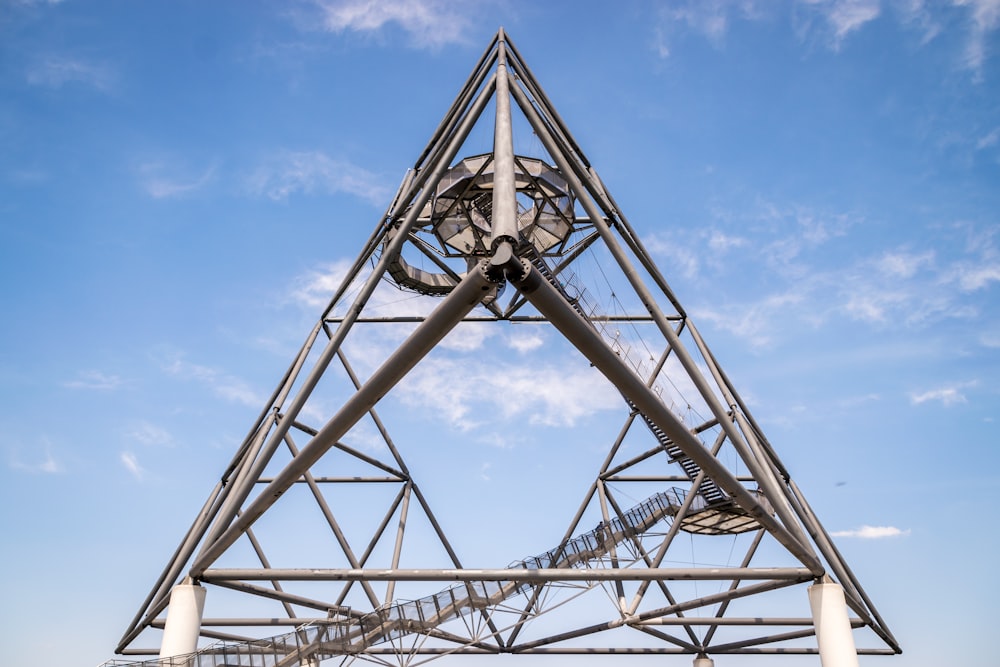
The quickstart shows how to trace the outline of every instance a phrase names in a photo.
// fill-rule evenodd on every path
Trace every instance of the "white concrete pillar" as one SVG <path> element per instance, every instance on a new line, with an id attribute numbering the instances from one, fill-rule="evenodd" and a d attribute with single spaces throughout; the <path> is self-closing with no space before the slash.
<path id="1" fill-rule="evenodd" d="M 699 654 L 695 659 L 693 663 L 693 667 L 714 667 L 714 661 L 703 654 Z"/>
<path id="2" fill-rule="evenodd" d="M 807 588 L 816 634 L 822 667 L 859 667 L 853 634 L 843 591 L 840 585 L 825 576 L 823 581 Z"/>
<path id="3" fill-rule="evenodd" d="M 206 593 L 205 589 L 187 577 L 182 583 L 175 586 L 171 593 L 159 656 L 164 658 L 196 652 Z"/>

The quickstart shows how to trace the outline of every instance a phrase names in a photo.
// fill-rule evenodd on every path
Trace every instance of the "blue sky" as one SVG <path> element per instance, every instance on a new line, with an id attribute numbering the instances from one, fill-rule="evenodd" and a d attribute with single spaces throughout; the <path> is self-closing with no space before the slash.
<path id="1" fill-rule="evenodd" d="M 41 2 L 0 0 L 0 273 L 4 324 L 0 331 L 1 565 L 5 571 L 3 663 L 17 667 L 104 661 L 324 305 L 347 261 L 352 260 L 498 26 L 503 25 L 658 263 L 903 646 L 901 657 L 862 659 L 862 665 L 991 665 L 992 603 L 1000 589 L 988 569 L 1000 547 L 993 510 L 1000 485 L 997 412 L 1000 383 L 1000 1 L 851 0 L 553 3 L 396 0 L 384 2 Z M 439 483 L 480 494 L 484 507 L 510 512 L 511 483 L 522 493 L 544 483 L 545 466 L 522 467 L 537 445 L 524 427 L 505 443 L 482 437 L 468 423 L 489 397 L 467 394 L 419 423 L 471 442 Z M 603 412 L 599 395 L 554 396 L 548 366 L 531 381 L 533 402 L 504 416 L 535 428 L 592 428 Z M 473 336 L 454 341 L 437 362 L 460 369 L 461 356 L 483 342 Z M 410 385 L 411 408 L 426 410 L 419 398 L 427 373 Z M 549 530 L 525 524 L 525 532 L 545 544 Z M 514 150 L 530 150 L 532 138 L 520 136 Z M 470 140 L 488 147 L 489 127 Z M 505 554 L 496 567 L 533 552 Z"/>

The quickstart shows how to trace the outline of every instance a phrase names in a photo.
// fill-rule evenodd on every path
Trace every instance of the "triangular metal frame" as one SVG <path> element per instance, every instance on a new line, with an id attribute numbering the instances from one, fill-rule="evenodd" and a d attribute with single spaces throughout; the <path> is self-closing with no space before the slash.
<path id="1" fill-rule="evenodd" d="M 164 623 L 171 592 L 181 580 L 231 593 L 245 616 L 200 618 L 201 641 L 222 641 L 204 651 L 225 661 L 236 655 L 272 653 L 276 664 L 310 664 L 332 656 L 407 664 L 455 654 L 816 654 L 814 620 L 806 615 L 737 614 L 749 600 L 764 599 L 772 609 L 771 592 L 828 581 L 840 583 L 862 646 L 858 654 L 898 654 L 899 646 L 639 239 L 503 29 L 493 38 L 211 494 L 116 647 L 120 655 L 154 655 L 158 649 L 136 646 Z M 377 410 L 378 402 L 461 322 L 548 322 L 613 384 L 624 399 L 626 419 L 568 528 L 549 552 L 497 570 L 465 569 Z M 294 569 L 273 567 L 257 524 L 283 497 L 295 495 L 314 503 L 335 546 L 323 564 L 307 558 Z M 608 315 L 593 307 L 570 269 L 580 255 L 599 247 L 641 313 Z M 364 380 L 348 360 L 348 342 L 357 326 L 411 322 L 412 333 Z M 738 567 L 664 567 L 681 531 L 703 541 L 718 535 L 743 535 Z M 329 502 L 332 489 L 384 488 L 385 510 L 360 540 L 341 525 L 357 506 Z M 391 280 L 398 288 L 442 298 L 433 310 L 388 316 L 371 313 L 372 297 Z M 435 568 L 404 568 L 405 536 L 419 520 L 443 559 Z M 493 152 L 455 161 L 489 103 L 497 105 Z M 514 107 L 545 150 L 536 157 L 514 156 L 511 138 Z M 350 388 L 338 409 L 320 414 L 319 388 L 333 375 Z M 363 452 L 342 440 L 362 420 L 380 437 L 381 453 Z M 397 602 L 402 582 L 451 582 L 449 589 L 408 602 Z M 594 616 L 594 622 L 533 624 L 543 613 L 578 606 L 571 619 Z M 615 490 L 624 484 L 658 491 L 635 507 Z M 575 602 L 596 588 L 605 588 L 610 602 L 599 609 Z M 625 326 L 645 331 L 641 359 L 620 332 Z M 690 582 L 716 582 L 716 593 L 699 595 Z M 641 453 L 626 455 L 625 442 L 641 446 Z M 590 531 L 583 524 L 597 514 L 602 521 Z M 302 581 L 325 591 L 305 594 Z"/>

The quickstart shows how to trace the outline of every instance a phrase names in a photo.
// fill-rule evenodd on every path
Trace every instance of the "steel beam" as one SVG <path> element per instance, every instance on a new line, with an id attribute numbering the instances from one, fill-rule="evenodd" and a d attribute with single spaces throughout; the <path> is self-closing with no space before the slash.
<path id="1" fill-rule="evenodd" d="M 200 580 L 207 582 L 279 580 L 280 581 L 452 581 L 467 582 L 490 581 L 512 581 L 534 583 L 573 581 L 650 581 L 663 580 L 724 581 L 728 580 L 805 581 L 812 579 L 812 572 L 806 568 L 630 568 L 596 569 L 548 568 L 528 569 L 511 568 L 497 569 L 399 569 L 303 568 L 288 569 L 282 568 L 216 568 L 205 570 Z"/>
<path id="2" fill-rule="evenodd" d="M 383 364 L 356 393 L 349 398 L 340 409 L 300 452 L 247 507 L 214 542 L 201 553 L 190 570 L 197 579 L 250 526 L 298 479 L 342 437 L 432 349 L 443 339 L 479 301 L 492 284 L 484 271 L 485 261 L 478 269 L 469 271 L 462 281 Z"/>
<path id="3" fill-rule="evenodd" d="M 763 526 L 816 576 L 820 576 L 825 570 L 820 562 L 783 524 L 772 517 L 767 510 L 702 444 L 673 414 L 656 394 L 608 346 L 594 328 L 573 309 L 559 292 L 530 264 L 524 263 L 529 270 L 525 278 L 512 281 L 542 314 L 628 399 L 645 415 L 661 429 L 743 509 Z"/>
<path id="4" fill-rule="evenodd" d="M 405 218 L 400 224 L 398 235 L 392 239 L 355 299 L 349 312 L 326 346 L 287 410 L 285 417 L 277 426 L 263 450 L 263 454 L 254 463 L 247 478 L 252 479 L 260 476 L 293 421 L 299 413 L 335 355 L 384 274 L 392 257 L 400 252 L 407 235 L 415 223 L 423 206 L 431 197 L 433 188 L 447 169 L 485 107 L 495 88 L 495 74 L 469 110 L 457 131 L 431 168 L 426 181 L 421 176 L 413 187 L 422 187 Z M 249 495 L 253 484 L 245 482 L 235 488 L 220 512 L 191 568 L 191 573 L 195 575 L 210 564 L 235 540 L 234 524 L 243 520 L 234 521 L 237 512 Z"/>
<path id="5" fill-rule="evenodd" d="M 652 295 L 620 246 L 593 200 L 585 195 L 586 191 L 571 163 L 555 143 L 541 119 L 521 88 L 517 85 L 510 87 L 515 99 L 531 125 L 566 179 L 572 190 L 578 194 L 580 202 L 620 268 L 660 330 L 717 420 L 726 431 L 732 444 L 752 472 L 761 466 L 737 429 L 727 418 L 725 409 L 660 309 Z M 826 574 L 823 565 L 811 550 L 799 524 L 783 504 L 778 501 L 773 505 L 785 525 L 780 525 L 768 515 L 765 525 L 776 527 L 771 532 L 805 565 L 818 577 Z M 726 489 L 747 512 L 758 511 L 751 508 L 758 503 L 745 504 L 749 497 L 745 490 L 736 494 L 727 487 Z M 675 438 L 671 438 L 693 459 L 690 441 L 684 437 L 685 444 Z M 767 486 L 769 479 L 761 472 L 761 483 Z M 768 488 L 770 494 L 780 498 L 780 491 Z M 729 473 L 713 462 L 712 468 Z M 720 482 L 712 473 L 714 481 Z"/>
<path id="6" fill-rule="evenodd" d="M 518 239 L 518 228 L 516 190 L 509 83 L 507 74 L 505 46 L 501 38 L 498 48 L 495 127 L 494 136 L 492 210 L 490 247 L 494 252 L 501 243 L 516 244 Z"/>

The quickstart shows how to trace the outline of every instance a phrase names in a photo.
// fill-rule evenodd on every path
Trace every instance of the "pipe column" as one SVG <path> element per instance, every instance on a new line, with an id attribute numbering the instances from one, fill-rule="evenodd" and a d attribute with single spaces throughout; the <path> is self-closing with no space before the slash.
<path id="1" fill-rule="evenodd" d="M 160 650 L 159 658 L 167 658 L 196 652 L 199 637 L 206 592 L 204 588 L 189 578 L 185 578 L 182 582 L 174 587 L 171 593 Z"/>
<path id="2" fill-rule="evenodd" d="M 494 145 L 494 176 L 492 200 L 491 241 L 491 250 L 495 252 L 501 243 L 508 243 L 516 247 L 518 235 L 515 164 L 514 160 L 509 82 L 506 65 L 506 51 L 502 41 L 498 48 L 498 60 L 496 82 L 496 107 Z"/>
<path id="3" fill-rule="evenodd" d="M 808 587 L 808 593 L 822 667 L 858 667 L 857 654 L 843 589 L 828 577 L 824 577 L 820 582 Z"/>
<path id="4" fill-rule="evenodd" d="M 708 657 L 704 654 L 699 654 L 693 662 L 693 667 L 714 667 L 714 660 Z"/>

